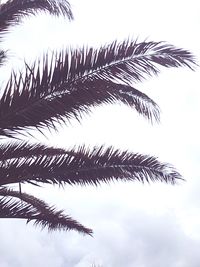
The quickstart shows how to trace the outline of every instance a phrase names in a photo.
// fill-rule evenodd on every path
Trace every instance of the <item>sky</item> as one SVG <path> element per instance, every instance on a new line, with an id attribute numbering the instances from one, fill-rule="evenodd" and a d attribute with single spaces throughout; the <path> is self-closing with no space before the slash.
<path id="1" fill-rule="evenodd" d="M 40 189 L 29 186 L 22 187 L 24 191 L 31 193 L 62 209 L 68 214 L 94 230 L 94 238 L 83 236 L 74 232 L 59 232 L 49 233 L 23 221 L 15 220 L 0 220 L 0 267 L 46 266 L 51 267 L 89 267 L 93 265 L 104 267 L 169 267 L 199 267 L 200 257 L 199 251 L 200 243 L 200 194 L 199 155 L 200 147 L 199 134 L 200 94 L 199 90 L 200 78 L 200 71 L 198 67 L 195 72 L 185 68 L 167 70 L 162 67 L 160 75 L 137 85 L 137 87 L 146 93 L 158 103 L 161 109 L 161 123 L 153 126 L 129 108 L 122 105 L 107 105 L 93 109 L 92 115 L 86 116 L 80 124 L 73 119 L 67 126 L 63 126 L 58 133 L 47 133 L 48 139 L 34 132 L 37 141 L 41 141 L 48 144 L 67 148 L 83 143 L 91 147 L 102 144 L 106 146 L 112 145 L 117 148 L 158 156 L 161 161 L 168 162 L 174 165 L 186 180 L 175 186 L 157 183 L 146 185 L 135 183 L 113 183 L 95 188 L 90 186 L 84 187 L 73 187 L 67 186 L 63 189 L 55 187 L 45 187 Z M 10 59 L 6 66 L 1 68 L 1 82 L 6 81 L 11 69 L 21 69 L 24 61 L 32 62 L 35 58 L 39 58 L 44 52 L 58 50 L 68 46 L 79 46 L 83 44 L 90 46 L 96 46 L 118 40 L 122 40 L 128 37 L 142 40 L 164 41 L 189 50 L 194 53 L 198 61 L 200 56 L 199 48 L 200 44 L 199 30 L 200 20 L 199 12 L 200 8 L 199 1 L 195 0 L 188 1 L 172 0 L 165 1 L 101 0 L 73 0 L 71 4 L 75 19 L 72 23 L 62 18 L 58 19 L 42 14 L 25 21 L 14 29 L 6 36 L 3 46 L 10 51 Z"/>

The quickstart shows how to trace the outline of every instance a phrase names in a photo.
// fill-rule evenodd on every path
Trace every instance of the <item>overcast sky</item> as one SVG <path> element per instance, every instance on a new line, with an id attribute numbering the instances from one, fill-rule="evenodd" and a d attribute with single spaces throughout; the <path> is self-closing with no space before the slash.
<path id="1" fill-rule="evenodd" d="M 22 188 L 65 210 L 68 214 L 94 230 L 94 238 L 83 236 L 73 232 L 48 233 L 30 225 L 26 226 L 24 221 L 18 221 L 0 220 L 0 267 L 44 267 L 89 267 L 94 264 L 104 267 L 198 267 L 200 260 L 199 248 L 200 244 L 200 174 L 199 170 L 200 132 L 199 128 L 200 100 L 199 86 L 200 82 L 200 70 L 193 71 L 184 68 L 176 69 L 162 70 L 159 76 L 136 86 L 145 92 L 158 103 L 162 111 L 160 124 L 152 126 L 132 110 L 124 106 L 110 105 L 95 109 L 92 115 L 85 117 L 81 125 L 75 121 L 60 130 L 59 134 L 48 134 L 48 140 L 37 134 L 37 139 L 50 144 L 67 147 L 84 143 L 90 146 L 98 144 L 112 145 L 118 148 L 158 156 L 160 160 L 172 163 L 183 175 L 186 181 L 175 186 L 160 184 L 142 185 L 135 183 L 114 183 L 97 188 L 89 187 L 74 187 L 66 186 L 64 190 L 53 187 L 46 189 L 33 188 L 29 186 Z M 195 54 L 198 60 L 200 55 L 199 49 L 200 45 L 199 29 L 200 21 L 200 5 L 198 0 L 172 0 L 164 1 L 154 0 L 150 1 L 116 0 L 75 0 L 71 2 L 75 20 L 70 23 L 64 19 L 56 19 L 44 15 L 36 17 L 17 27 L 7 37 L 3 45 L 10 50 L 11 59 L 1 70 L 1 80 L 6 79 L 11 68 L 21 68 L 25 59 L 30 62 L 36 57 L 41 56 L 44 51 L 51 51 L 71 45 L 77 45 L 86 44 L 96 46 L 100 44 L 108 43 L 116 39 L 122 40 L 128 37 L 138 38 L 142 41 L 147 38 L 154 41 L 166 41 L 177 46 L 188 49 Z"/>

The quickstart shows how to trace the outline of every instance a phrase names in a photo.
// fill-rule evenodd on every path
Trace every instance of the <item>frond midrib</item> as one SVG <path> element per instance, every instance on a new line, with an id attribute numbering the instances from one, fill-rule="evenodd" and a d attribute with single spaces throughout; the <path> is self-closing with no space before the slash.
<path id="1" fill-rule="evenodd" d="M 150 171 L 158 174 L 159 175 L 163 175 L 164 172 L 162 170 L 158 170 L 155 168 L 147 166 L 142 165 L 128 164 L 111 164 L 113 165 L 105 166 L 96 166 L 84 168 L 71 170 L 67 173 L 73 172 L 71 173 L 78 172 L 85 172 L 89 171 L 105 169 L 112 168 L 114 169 L 119 168 L 123 169 L 128 168 L 134 168 L 139 170 L 137 171 L 146 171 L 146 172 Z M 126 170 L 124 171 L 130 173 L 130 176 L 134 176 L 134 174 L 131 174 L 131 169 L 130 171 Z"/>
<path id="2" fill-rule="evenodd" d="M 74 79 L 71 83 L 71 84 L 75 83 L 79 83 L 78 82 L 88 78 L 89 77 L 109 68 L 110 67 L 114 66 L 114 65 L 118 66 L 117 65 L 127 61 L 127 62 L 131 60 L 133 60 L 139 58 L 139 59 L 143 57 L 149 57 L 153 55 L 153 51 L 152 54 L 146 54 L 146 53 L 138 55 L 130 56 L 126 58 L 118 60 L 115 61 L 115 62 L 108 64 L 104 65 L 106 66 L 99 67 L 95 70 L 87 73 L 81 76 L 76 79 Z M 167 55 L 167 53 L 163 53 L 163 55 Z M 161 52 L 160 54 L 162 54 Z"/>

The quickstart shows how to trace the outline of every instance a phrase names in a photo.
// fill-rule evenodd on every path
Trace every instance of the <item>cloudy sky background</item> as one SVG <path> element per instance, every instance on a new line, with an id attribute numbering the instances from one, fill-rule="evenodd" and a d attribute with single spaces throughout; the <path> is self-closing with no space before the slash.
<path id="1" fill-rule="evenodd" d="M 114 183 L 96 188 L 92 187 L 74 187 L 66 186 L 64 190 L 56 187 L 51 187 L 40 189 L 29 186 L 22 186 L 24 190 L 44 199 L 49 203 L 65 209 L 68 214 L 94 230 L 94 238 L 83 236 L 73 232 L 48 233 L 30 225 L 26 226 L 24 221 L 18 221 L 0 220 L 0 267 L 46 266 L 51 267 L 85 267 L 90 266 L 94 263 L 104 267 L 144 267 L 169 267 L 195 267 L 199 266 L 200 258 L 199 250 L 200 244 L 200 194 L 199 155 L 200 147 L 199 134 L 200 92 L 199 94 L 200 72 L 198 68 L 195 73 L 182 67 L 182 69 L 162 69 L 161 74 L 136 86 L 145 92 L 158 103 L 162 111 L 160 124 L 152 126 L 132 110 L 122 105 L 103 106 L 94 110 L 91 116 L 85 116 L 81 125 L 75 121 L 71 121 L 71 125 L 62 128 L 58 134 L 49 134 L 47 139 L 35 132 L 36 139 L 52 145 L 68 147 L 84 143 L 90 146 L 99 144 L 112 145 L 118 148 L 158 156 L 160 160 L 172 163 L 183 175 L 186 181 L 174 186 L 161 184 L 141 185 L 137 183 Z M 200 6 L 197 0 L 186 1 L 174 0 L 163 1 L 103 0 L 75 0 L 71 2 L 75 18 L 71 23 L 63 19 L 51 18 L 44 14 L 26 21 L 26 23 L 15 28 L 15 32 L 9 32 L 3 46 L 10 50 L 11 59 L 1 70 L 1 81 L 8 79 L 10 68 L 22 68 L 24 58 L 30 62 L 47 50 L 60 49 L 69 45 L 86 44 L 96 46 L 110 42 L 116 39 L 122 40 L 128 37 L 158 41 L 164 40 L 170 43 L 191 50 L 199 60 L 200 39 L 199 35 L 200 15 L 199 17 Z"/>

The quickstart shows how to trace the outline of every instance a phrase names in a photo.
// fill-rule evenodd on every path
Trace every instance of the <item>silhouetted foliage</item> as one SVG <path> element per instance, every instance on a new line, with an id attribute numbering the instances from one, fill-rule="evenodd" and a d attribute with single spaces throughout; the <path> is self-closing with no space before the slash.
<path id="1" fill-rule="evenodd" d="M 23 134 L 33 128 L 42 132 L 48 128 L 56 129 L 57 125 L 72 117 L 81 120 L 81 114 L 90 112 L 91 108 L 106 103 L 115 103 L 119 101 L 133 108 L 141 115 L 152 122 L 158 122 L 160 118 L 159 106 L 145 94 L 135 88 L 134 83 L 159 73 L 159 66 L 168 67 L 180 67 L 185 66 L 191 69 L 195 66 L 195 59 L 189 51 L 175 47 L 164 42 L 141 42 L 126 40 L 120 43 L 115 41 L 109 45 L 98 48 L 83 47 L 79 49 L 70 49 L 56 53 L 50 58 L 47 52 L 42 62 L 35 62 L 33 66 L 25 65 L 25 72 L 21 74 L 12 73 L 5 87 L 1 89 L 2 93 L 0 100 L 0 135 L 3 141 L 0 147 L 0 204 L 0 218 L 22 218 L 48 228 L 50 230 L 72 230 L 91 235 L 93 231 L 83 226 L 61 211 L 56 211 L 54 207 L 48 206 L 45 202 L 23 192 L 10 189 L 9 185 L 15 183 L 30 183 L 34 185 L 44 183 L 66 185 L 97 185 L 102 182 L 108 183 L 113 180 L 133 181 L 137 180 L 141 182 L 159 181 L 174 184 L 183 177 L 169 164 L 159 162 L 157 157 L 124 151 L 120 151 L 111 147 L 96 147 L 90 150 L 83 146 L 76 149 L 67 150 L 50 147 L 40 144 L 28 143 L 22 140 Z M 70 21 L 73 17 L 68 1 L 48 0 L 11 0 L 0 6 L 0 33 L 2 34 L 8 31 L 10 26 L 15 26 L 24 16 L 37 14 L 41 10 L 57 16 L 65 15 Z M 0 64 L 4 64 L 6 57 L 6 51 L 0 50 Z"/>

